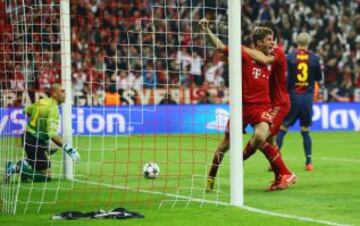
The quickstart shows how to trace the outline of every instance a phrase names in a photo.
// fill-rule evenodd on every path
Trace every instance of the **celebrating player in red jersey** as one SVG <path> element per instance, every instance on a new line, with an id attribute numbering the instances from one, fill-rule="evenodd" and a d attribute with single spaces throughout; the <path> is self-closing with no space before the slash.
<path id="1" fill-rule="evenodd" d="M 275 46 L 273 53 L 273 55 L 266 55 L 260 51 L 254 49 L 250 49 L 244 46 L 244 49 L 251 57 L 253 59 L 260 63 L 267 64 L 272 64 L 272 69 L 270 79 L 270 96 L 272 108 L 271 114 L 273 118 L 273 123 L 270 128 L 271 135 L 268 140 L 269 142 L 277 148 L 276 140 L 276 136 L 285 117 L 289 111 L 291 106 L 290 99 L 287 89 L 286 75 L 287 67 L 287 60 L 285 54 L 283 50 L 280 46 Z M 266 27 L 270 29 L 274 32 L 275 42 L 277 37 L 278 32 L 276 26 L 270 21 L 259 23 L 258 27 Z"/>
<path id="2" fill-rule="evenodd" d="M 276 148 L 265 142 L 270 135 L 269 126 L 272 122 L 272 118 L 270 114 L 271 104 L 269 90 L 269 82 L 270 72 L 266 64 L 261 64 L 254 62 L 246 52 L 242 51 L 242 60 L 243 66 L 242 70 L 243 96 L 243 125 L 251 124 L 254 128 L 254 134 L 243 151 L 245 160 L 260 147 L 274 169 L 276 181 L 269 188 L 270 191 L 288 188 L 290 184 L 295 182 L 296 177 L 287 168 L 282 160 L 282 158 Z M 217 149 L 214 156 L 212 166 L 209 173 L 207 184 L 207 191 L 212 191 L 218 168 L 226 151 L 229 149 L 229 132 L 227 127 L 223 141 Z M 268 55 L 273 46 L 273 32 L 267 28 L 259 28 L 253 31 L 252 37 L 255 48 L 267 55 Z M 199 22 L 202 28 L 208 35 L 212 43 L 219 49 L 227 53 L 227 48 L 211 31 L 208 27 L 208 21 L 204 19 Z"/>

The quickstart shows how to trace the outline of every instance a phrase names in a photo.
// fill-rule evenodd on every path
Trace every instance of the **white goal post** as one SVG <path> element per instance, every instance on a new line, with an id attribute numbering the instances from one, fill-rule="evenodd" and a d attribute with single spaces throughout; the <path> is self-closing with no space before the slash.
<path id="1" fill-rule="evenodd" d="M 62 79 L 62 83 L 65 89 L 65 101 L 62 107 L 63 112 L 62 113 L 63 138 L 65 143 L 72 145 L 72 123 L 64 123 L 72 121 L 72 101 L 71 66 L 71 37 L 70 32 L 71 28 L 70 21 L 70 0 L 60 0 L 60 25 L 61 55 L 61 66 L 62 70 L 61 75 Z M 74 179 L 73 162 L 67 154 L 63 151 L 63 174 L 64 178 L 69 179 Z"/>
<path id="2" fill-rule="evenodd" d="M 229 37 L 229 53 L 230 93 L 230 158 L 231 204 L 235 206 L 244 206 L 243 191 L 243 179 L 242 138 L 242 97 L 241 66 L 241 22 L 241 1 L 237 0 L 228 0 L 228 15 L 229 13 L 228 21 L 229 27 L 228 31 Z"/>
<path id="3" fill-rule="evenodd" d="M 243 181 L 243 169 L 242 152 L 243 146 L 242 137 L 242 120 L 237 120 L 242 118 L 242 114 L 241 75 L 241 51 L 230 51 L 233 50 L 240 50 L 241 46 L 241 1 L 237 0 L 228 0 L 228 20 L 229 28 L 228 32 L 229 38 L 229 53 L 230 99 L 231 103 L 230 110 L 230 118 L 235 119 L 230 121 L 231 140 L 230 149 L 230 158 L 231 204 L 235 206 L 244 206 Z M 63 106 L 63 121 L 67 122 L 71 121 L 71 89 L 71 57 L 70 16 L 70 2 L 67 0 L 62 0 L 60 5 L 61 13 L 61 51 L 62 76 L 66 94 L 66 100 Z M 71 179 L 74 177 L 73 172 L 73 163 L 65 153 L 63 157 L 64 162 L 63 175 L 65 179 Z M 72 127 L 71 123 L 63 123 L 63 132 L 64 142 L 72 144 Z"/>

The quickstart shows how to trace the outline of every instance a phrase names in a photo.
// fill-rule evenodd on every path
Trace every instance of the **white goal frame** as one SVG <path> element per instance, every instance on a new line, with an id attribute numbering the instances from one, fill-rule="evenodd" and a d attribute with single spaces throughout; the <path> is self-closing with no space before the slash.
<path id="1" fill-rule="evenodd" d="M 244 206 L 243 177 L 243 161 L 242 152 L 243 148 L 242 121 L 242 77 L 241 50 L 241 1 L 237 0 L 228 0 L 228 22 L 229 30 L 228 28 L 229 42 L 229 73 L 230 78 L 229 82 L 230 86 L 230 156 L 231 203 L 231 205 L 243 207 Z"/>
<path id="2" fill-rule="evenodd" d="M 231 201 L 231 205 L 240 206 L 244 206 L 243 177 L 243 167 L 242 150 L 243 145 L 242 138 L 243 138 L 242 131 L 242 117 L 242 97 L 241 72 L 242 68 L 241 61 L 241 1 L 237 0 L 228 0 L 228 21 L 229 27 L 228 31 L 229 39 L 229 48 L 230 98 L 230 118 L 232 119 L 230 122 L 230 159 Z M 66 94 L 66 99 L 63 105 L 63 122 L 71 122 L 71 103 L 71 57 L 70 16 L 70 4 L 69 0 L 61 0 L 61 16 L 61 61 L 63 85 L 64 85 Z M 63 154 L 64 165 L 63 172 L 64 179 L 74 179 L 73 164 L 67 155 Z M 72 127 L 71 123 L 63 123 L 63 132 L 64 142 L 72 145 Z"/>
<path id="3" fill-rule="evenodd" d="M 65 143 L 72 145 L 72 95 L 71 72 L 71 37 L 70 32 L 71 28 L 70 21 L 70 0 L 60 0 L 60 25 L 61 55 L 61 72 L 62 84 L 65 89 L 65 101 L 62 107 L 62 117 L 63 139 Z M 63 152 L 63 177 L 66 179 L 73 179 L 74 177 L 73 163 L 69 156 Z"/>

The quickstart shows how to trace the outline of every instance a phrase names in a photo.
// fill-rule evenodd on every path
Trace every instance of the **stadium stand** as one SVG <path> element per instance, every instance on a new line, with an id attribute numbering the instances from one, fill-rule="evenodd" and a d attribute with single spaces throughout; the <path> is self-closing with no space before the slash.
<path id="1" fill-rule="evenodd" d="M 294 38 L 300 31 L 308 31 L 312 37 L 310 49 L 321 56 L 324 73 L 324 80 L 320 87 L 320 101 L 338 101 L 343 102 L 360 101 L 360 3 L 356 1 L 321 0 L 317 1 L 302 0 L 298 1 L 266 1 L 244 0 L 243 4 L 242 27 L 243 35 L 242 39 L 244 44 L 250 44 L 250 33 L 255 23 L 264 20 L 270 20 L 276 23 L 280 30 L 280 37 L 279 42 L 288 52 L 294 48 Z M 91 92 L 93 94 L 115 89 L 122 91 L 121 84 L 136 80 L 144 83 L 144 87 L 135 86 L 140 82 L 135 83 L 131 88 L 136 90 L 154 85 L 161 86 L 167 74 L 164 65 L 160 62 L 156 66 L 156 73 L 145 73 L 154 69 L 152 64 L 146 64 L 143 69 L 136 60 L 130 61 L 130 67 L 139 69 L 132 71 L 127 70 L 129 66 L 123 57 L 117 61 L 112 58 L 115 54 L 127 56 L 128 32 L 140 30 L 141 24 L 141 18 L 151 18 L 151 6 L 159 4 L 162 0 L 147 0 L 135 1 L 126 0 L 122 1 L 74 1 L 71 6 L 72 20 L 72 75 L 74 91 L 84 96 Z M 46 50 L 53 53 L 60 49 L 59 34 L 59 16 L 33 18 L 34 23 L 38 20 L 46 21 L 47 26 L 40 28 L 36 26 L 28 26 L 32 31 L 32 42 L 28 44 L 28 51 L 32 52 L 29 64 L 18 64 L 23 56 L 21 46 L 11 45 L 16 37 L 11 35 L 11 26 L 3 5 L 0 20 L 0 79 L 1 89 L 22 89 L 26 80 L 29 90 L 45 91 L 51 82 L 60 82 L 60 56 L 57 54 L 50 56 Z M 217 98 L 217 96 L 226 95 L 222 90 L 228 90 L 228 78 L 227 67 L 222 61 L 222 55 L 208 48 L 205 56 L 202 50 L 190 55 L 188 48 L 169 48 L 169 55 L 177 59 L 169 68 L 175 70 L 179 67 L 183 68 L 184 74 L 180 77 L 169 73 L 170 85 L 180 82 L 183 87 L 196 87 L 203 90 L 213 87 L 220 91 L 210 95 L 204 92 L 202 99 L 207 96 L 219 103 L 227 103 L 229 98 Z M 190 44 L 191 38 L 184 34 L 181 40 L 182 45 Z M 200 45 L 204 44 L 201 36 L 192 40 L 194 45 Z M 139 36 L 129 35 L 132 43 L 140 42 Z M 167 40 L 169 45 L 179 45 L 177 38 Z M 203 16 L 198 10 L 192 16 L 195 21 Z M 137 55 L 140 51 L 138 47 L 131 47 L 132 54 Z M 220 33 L 227 34 L 226 26 L 220 27 Z M 169 18 L 176 18 L 176 11 L 170 12 Z M 144 48 L 144 57 L 153 50 Z M 183 18 L 190 19 L 190 13 L 183 13 Z M 150 41 L 151 37 L 144 36 L 142 42 Z M 177 26 L 169 26 L 172 31 L 176 32 Z M 200 4 L 204 1 L 193 1 L 193 4 Z M 27 71 L 27 79 L 24 75 L 25 66 Z M 102 82 L 104 71 L 106 83 Z M 211 12 L 206 17 L 213 18 Z M 116 67 L 124 72 L 115 71 Z M 155 14 L 164 13 L 159 10 Z M 190 32 L 191 28 L 185 27 Z M 18 105 L 19 101 L 12 104 Z M 145 30 L 151 28 L 145 26 Z"/>

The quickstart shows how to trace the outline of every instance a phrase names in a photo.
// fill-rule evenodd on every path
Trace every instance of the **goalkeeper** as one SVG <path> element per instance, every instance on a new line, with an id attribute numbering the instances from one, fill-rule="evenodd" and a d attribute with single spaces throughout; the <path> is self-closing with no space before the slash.
<path id="1" fill-rule="evenodd" d="M 50 154 L 54 154 L 58 148 L 52 150 L 50 143 L 52 142 L 63 149 L 74 161 L 80 161 L 80 154 L 72 147 L 68 144 L 64 144 L 62 137 L 57 134 L 60 119 L 60 115 L 57 106 L 65 102 L 65 92 L 60 84 L 53 84 L 51 88 L 51 96 L 40 100 L 33 104 L 25 107 L 24 111 L 29 118 L 24 136 L 23 143 L 27 158 L 16 163 L 7 162 L 6 167 L 6 182 L 8 182 L 12 174 L 22 172 L 21 176 L 22 180 L 32 180 L 35 182 L 43 182 L 51 180 L 51 162 L 49 159 Z"/>

